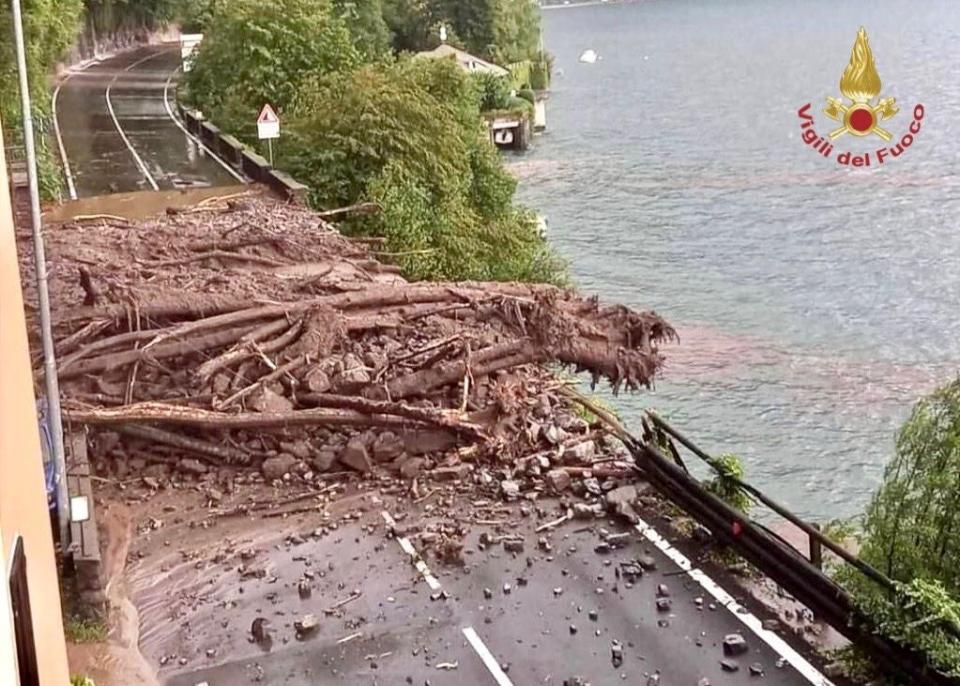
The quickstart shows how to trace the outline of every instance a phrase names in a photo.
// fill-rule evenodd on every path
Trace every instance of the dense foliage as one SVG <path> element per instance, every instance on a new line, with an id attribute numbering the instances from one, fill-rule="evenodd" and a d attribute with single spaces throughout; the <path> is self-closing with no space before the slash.
<path id="1" fill-rule="evenodd" d="M 278 0 L 267 10 L 256 0 L 236 0 L 216 8 L 216 20 L 208 24 L 203 45 L 187 82 L 189 99 L 209 117 L 254 145 L 255 113 L 268 101 L 283 114 L 285 134 L 275 149 L 277 164 L 311 187 L 311 201 L 322 209 L 373 200 L 382 206 L 382 213 L 347 226 L 345 230 L 384 236 L 389 251 L 410 277 L 562 281 L 565 273 L 540 234 L 534 215 L 513 205 L 516 184 L 487 137 L 480 118 L 481 92 L 494 92 L 496 100 L 507 94 L 502 79 L 497 85 L 467 74 L 450 60 L 373 58 L 358 37 L 360 24 L 344 14 L 345 2 L 326 0 Z"/>
<path id="2" fill-rule="evenodd" d="M 70 46 L 76 36 L 83 9 L 82 0 L 34 0 L 22 5 L 29 80 L 31 90 L 41 192 L 46 198 L 56 197 L 60 187 L 60 174 L 45 134 L 52 126 L 49 87 L 54 66 Z M 0 80 L 0 118 L 4 126 L 4 145 L 9 148 L 11 159 L 22 155 L 23 142 L 19 84 L 17 78 L 12 19 L 8 2 L 1 2 L 0 7 Z"/>
<path id="3" fill-rule="evenodd" d="M 890 597 L 872 583 L 848 570 L 841 573 L 841 579 L 851 590 L 880 632 L 925 651 L 942 668 L 960 676 L 960 379 L 946 385 L 919 402 L 898 435 L 895 457 L 886 470 L 883 483 L 868 508 L 863 527 L 861 557 L 898 582 L 898 593 Z"/>
<path id="4" fill-rule="evenodd" d="M 745 473 L 742 461 L 736 454 L 726 453 L 710 460 L 710 464 L 715 468 L 717 475 L 703 484 L 707 490 L 723 500 L 727 503 L 745 514 L 749 512 L 753 504 L 752 500 L 739 484 L 738 481 L 742 481 Z"/>

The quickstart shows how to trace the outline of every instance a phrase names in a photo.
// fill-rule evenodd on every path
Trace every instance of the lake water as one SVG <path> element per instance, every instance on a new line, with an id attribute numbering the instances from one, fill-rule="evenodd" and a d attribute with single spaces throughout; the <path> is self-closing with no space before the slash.
<path id="1" fill-rule="evenodd" d="M 546 215 L 552 242 L 571 263 L 575 278 L 584 291 L 661 313 L 679 329 L 682 344 L 667 348 L 668 364 L 654 391 L 615 400 L 625 419 L 636 428 L 641 408 L 654 406 L 709 451 L 741 453 L 751 481 L 806 516 L 820 520 L 860 513 L 878 483 L 893 449 L 894 433 L 919 395 L 957 374 L 960 361 L 960 225 L 960 3 L 881 0 L 871 3 L 675 0 L 544 10 L 545 43 L 556 58 L 557 74 L 548 108 L 549 133 L 536 139 L 534 150 L 509 160 L 521 183 L 520 198 Z M 839 96 L 839 82 L 860 25 L 867 29 L 885 94 L 895 96 L 902 111 L 883 125 L 898 138 L 908 131 L 915 103 L 925 106 L 921 130 L 903 156 L 860 170 L 836 164 L 835 155 L 844 150 L 871 151 L 888 145 L 875 136 L 838 138 L 833 159 L 824 159 L 802 142 L 798 108 L 810 101 L 817 131 L 825 135 L 838 125 L 822 113 L 826 96 Z M 594 48 L 602 58 L 594 64 L 579 64 L 580 53 Z"/>

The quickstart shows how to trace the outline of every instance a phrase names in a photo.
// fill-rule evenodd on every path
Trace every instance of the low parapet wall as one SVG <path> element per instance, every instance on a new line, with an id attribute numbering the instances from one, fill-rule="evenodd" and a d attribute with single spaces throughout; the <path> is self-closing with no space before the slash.
<path id="1" fill-rule="evenodd" d="M 234 137 L 221 131 L 219 127 L 204 119 L 200 113 L 178 104 L 178 112 L 188 131 L 199 139 L 212 153 L 217 155 L 230 166 L 253 181 L 265 184 L 281 196 L 291 201 L 304 204 L 309 187 L 297 181 L 285 172 L 274 169 L 268 161 Z"/>

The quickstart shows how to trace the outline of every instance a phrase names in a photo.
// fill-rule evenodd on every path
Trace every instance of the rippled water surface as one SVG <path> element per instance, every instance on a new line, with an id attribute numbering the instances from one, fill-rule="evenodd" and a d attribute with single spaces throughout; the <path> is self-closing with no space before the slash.
<path id="1" fill-rule="evenodd" d="M 681 331 L 681 345 L 668 348 L 668 366 L 655 391 L 616 400 L 634 426 L 642 407 L 655 405 L 709 451 L 742 453 L 751 480 L 804 514 L 819 519 L 858 514 L 879 481 L 897 429 L 917 397 L 960 369 L 960 121 L 960 3 L 885 0 L 869 3 L 671 0 L 544 11 L 545 40 L 558 69 L 548 110 L 549 132 L 535 141 L 535 150 L 510 160 L 523 200 L 546 214 L 552 242 L 570 260 L 577 282 L 587 291 L 662 313 Z M 817 130 L 825 134 L 837 125 L 821 113 L 825 96 L 839 96 L 839 81 L 860 25 L 866 26 L 886 95 L 896 96 L 902 112 L 884 125 L 898 137 L 906 133 L 914 103 L 921 102 L 927 111 L 915 142 L 901 157 L 870 169 L 847 169 L 819 156 L 801 141 L 797 109 L 813 102 Z M 871 151 L 886 145 L 879 139 L 844 136 L 835 150 Z M 594 65 L 579 64 L 577 56 L 590 47 L 602 56 Z"/>

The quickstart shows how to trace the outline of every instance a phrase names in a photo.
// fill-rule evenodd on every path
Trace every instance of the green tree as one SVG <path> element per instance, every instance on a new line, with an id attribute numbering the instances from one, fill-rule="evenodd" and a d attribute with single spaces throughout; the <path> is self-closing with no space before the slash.
<path id="1" fill-rule="evenodd" d="M 415 278 L 461 278 L 560 281 L 565 273 L 539 233 L 533 214 L 512 205 L 516 182 L 504 169 L 501 159 L 482 132 L 475 83 L 451 61 L 412 59 L 390 65 L 368 66 L 352 72 L 320 76 L 303 89 L 288 118 L 289 143 L 285 146 L 281 164 L 312 188 L 312 201 L 320 207 L 332 207 L 367 200 L 380 203 L 384 211 L 346 229 L 385 237 L 408 275 Z"/>
<path id="2" fill-rule="evenodd" d="M 390 53 L 391 43 L 391 35 L 389 27 L 384 19 L 383 8 L 381 0 L 333 0 L 338 12 L 353 37 L 354 44 L 361 56 L 368 61 L 374 61 L 385 57 Z"/>
<path id="3" fill-rule="evenodd" d="M 55 65 L 64 55 L 76 37 L 83 10 L 82 0 L 34 0 L 23 5 L 23 18 L 29 82 L 34 110 L 33 115 L 37 137 L 36 141 L 42 194 L 48 198 L 55 197 L 59 191 L 61 180 L 55 157 L 45 135 L 52 127 L 50 100 L 50 88 Z M 12 20 L 9 3 L 4 2 L 0 4 L 0 78 L 0 117 L 4 124 L 4 144 L 11 147 L 16 155 L 23 145 L 20 96 L 15 57 Z"/>
<path id="4" fill-rule="evenodd" d="M 960 509 L 960 383 L 958 379 L 940 388 L 918 403 L 898 434 L 895 456 L 886 469 L 883 482 L 869 505 L 864 519 L 860 557 L 892 578 L 897 586 L 895 593 L 888 593 L 850 568 L 841 569 L 839 577 L 878 631 L 891 638 L 908 644 L 929 655 L 933 663 L 955 675 L 960 675 Z"/>
<path id="5" fill-rule="evenodd" d="M 314 74 L 352 69 L 362 61 L 351 34 L 329 0 L 277 0 L 267 3 L 256 0 L 231 0 L 216 6 L 195 63 L 186 80 L 189 101 L 221 125 L 241 135 L 253 133 L 257 112 L 267 102 L 282 112 L 290 105 Z"/>

